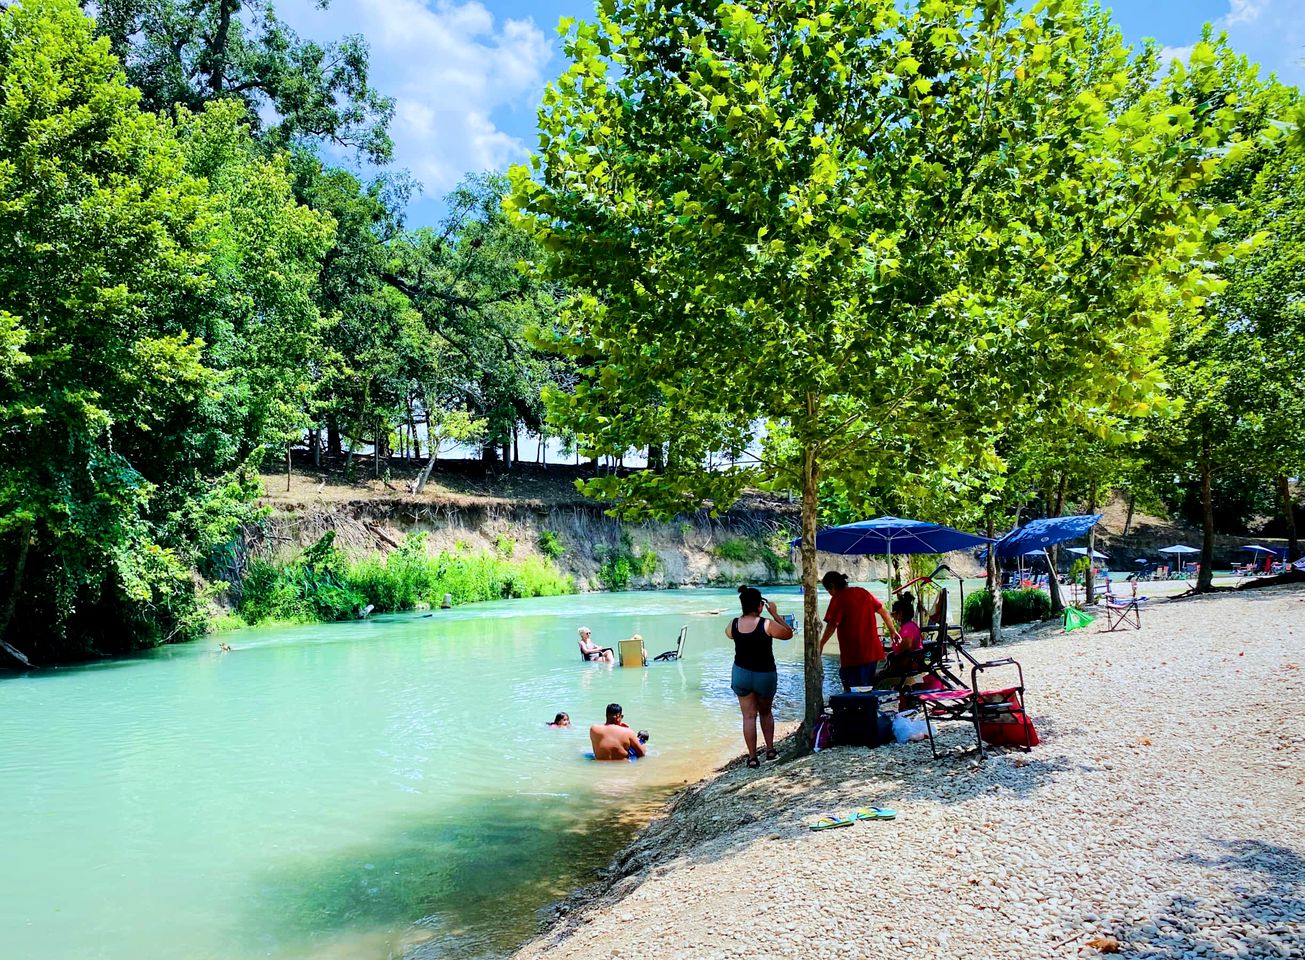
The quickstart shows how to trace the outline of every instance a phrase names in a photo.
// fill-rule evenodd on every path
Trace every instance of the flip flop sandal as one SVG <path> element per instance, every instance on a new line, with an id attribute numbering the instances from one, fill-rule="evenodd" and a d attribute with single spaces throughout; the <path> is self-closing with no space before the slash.
<path id="1" fill-rule="evenodd" d="M 869 807 L 857 809 L 851 816 L 851 820 L 894 820 L 897 814 L 895 810 L 889 808 Z"/>
<path id="2" fill-rule="evenodd" d="M 777 760 L 779 755 L 777 750 L 771 749 L 767 749 L 765 759 L 768 761 L 773 761 Z"/>
<path id="3" fill-rule="evenodd" d="M 746 767 L 750 769 L 756 769 L 760 767 L 760 760 L 756 757 L 750 757 L 746 763 Z"/>
<path id="4" fill-rule="evenodd" d="M 855 818 L 840 818 L 829 816 L 831 817 L 825 817 L 816 823 L 810 825 L 810 830 L 817 831 L 850 826 L 855 822 Z"/>

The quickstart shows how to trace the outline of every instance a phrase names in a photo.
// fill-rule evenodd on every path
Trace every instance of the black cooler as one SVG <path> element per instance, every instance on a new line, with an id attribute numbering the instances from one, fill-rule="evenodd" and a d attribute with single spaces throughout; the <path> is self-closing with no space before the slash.
<path id="1" fill-rule="evenodd" d="M 857 746 L 876 747 L 893 740 L 891 719 L 879 712 L 879 695 L 891 695 L 892 691 L 874 691 L 866 693 L 841 693 L 829 697 L 829 705 L 832 712 L 833 743 L 837 746 Z"/>

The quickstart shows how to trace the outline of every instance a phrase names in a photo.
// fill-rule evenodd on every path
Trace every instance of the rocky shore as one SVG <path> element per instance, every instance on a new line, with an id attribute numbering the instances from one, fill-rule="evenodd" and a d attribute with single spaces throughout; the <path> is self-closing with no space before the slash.
<path id="1" fill-rule="evenodd" d="M 927 743 L 833 750 L 747 770 L 737 762 L 685 792 L 613 864 L 605 880 L 560 905 L 551 927 L 517 955 L 520 960 L 594 960 L 612 958 L 1053 958 L 1111 954 L 1147 958 L 1305 956 L 1305 588 L 1284 587 L 1149 605 L 1140 631 L 1106 633 L 1095 625 L 1068 635 L 1046 625 L 999 649 L 1024 664 L 1030 709 L 1044 742 L 1031 753 L 995 751 L 983 765 L 958 751 L 973 744 L 969 728 L 953 723 L 942 737 L 958 753 L 933 762 Z M 867 805 L 893 807 L 898 818 L 812 833 L 809 823 Z"/>

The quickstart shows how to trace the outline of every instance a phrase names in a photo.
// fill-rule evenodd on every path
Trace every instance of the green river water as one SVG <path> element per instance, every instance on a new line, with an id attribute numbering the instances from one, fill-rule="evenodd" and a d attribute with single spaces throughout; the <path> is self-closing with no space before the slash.
<path id="1" fill-rule="evenodd" d="M 594 876 L 668 792 L 741 749 L 736 701 L 727 686 L 732 650 L 722 631 L 738 605 L 733 591 L 685 590 L 508 601 L 345 624 L 250 629 L 223 636 L 235 650 L 221 654 L 215 638 L 134 658 L 0 678 L 0 809 L 5 817 L 0 855 L 0 955 L 9 960 L 321 960 L 500 956 L 537 930 L 541 908 Z M 630 725 L 650 730 L 652 757 L 635 764 L 586 762 L 587 728 L 613 699 L 623 704 Z M 575 629 L 585 623 L 603 645 L 640 632 L 651 656 L 672 647 L 681 624 L 690 626 L 685 660 L 632 669 L 580 663 Z M 799 641 L 776 644 L 782 674 L 776 714 L 796 719 L 801 692 Z M 781 612 L 801 613 L 796 591 L 775 590 Z M 560 709 L 570 713 L 576 726 L 559 732 L 543 726 Z"/>

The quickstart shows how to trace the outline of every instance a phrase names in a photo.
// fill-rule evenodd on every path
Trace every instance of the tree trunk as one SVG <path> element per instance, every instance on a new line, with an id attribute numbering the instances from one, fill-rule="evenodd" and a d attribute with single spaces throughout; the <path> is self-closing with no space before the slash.
<path id="1" fill-rule="evenodd" d="M 803 450 L 802 538 L 800 552 L 802 567 L 801 576 L 804 595 L 803 618 L 805 697 L 804 724 L 802 742 L 804 750 L 810 747 L 823 705 L 823 665 L 820 648 L 821 629 L 818 606 L 818 578 L 816 540 L 818 516 L 818 466 L 814 449 L 809 446 Z"/>
<path id="2" fill-rule="evenodd" d="M 1057 574 L 1059 551 L 1058 547 L 1053 546 L 1047 551 L 1049 563 L 1049 576 L 1048 581 L 1050 601 L 1050 608 L 1053 615 L 1063 612 L 1065 605 Z M 1059 477 L 1052 516 L 1059 517 L 1063 515 L 1067 487 L 1068 473 L 1062 472 Z"/>
<path id="3" fill-rule="evenodd" d="M 1095 536 L 1096 528 L 1094 524 L 1088 531 L 1088 565 L 1085 580 L 1085 596 L 1087 604 L 1092 604 L 1095 600 L 1095 581 L 1094 570 Z M 1096 485 L 1095 480 L 1090 487 L 1089 499 L 1087 513 L 1091 514 L 1095 513 L 1096 505 Z"/>
<path id="4" fill-rule="evenodd" d="M 327 423 L 327 454 L 329 458 L 333 458 L 338 461 L 343 455 L 343 449 L 340 431 L 336 420 L 332 416 Z"/>
<path id="5" fill-rule="evenodd" d="M 664 449 L 661 444 L 652 444 L 648 447 L 647 460 L 647 465 L 649 470 L 656 474 L 662 474 L 665 470 L 665 460 Z"/>
<path id="6" fill-rule="evenodd" d="M 1052 547 L 1047 553 L 1049 569 L 1048 584 L 1050 603 L 1050 610 L 1053 615 L 1062 613 L 1065 607 L 1063 592 L 1058 578 L 1056 548 Z"/>
<path id="7" fill-rule="evenodd" d="M 1200 592 L 1209 592 L 1212 588 L 1214 537 L 1214 526 L 1211 483 L 1212 475 L 1210 444 L 1208 437 L 1203 437 L 1202 444 L 1201 475 L 1201 488 L 1203 519 L 1203 534 L 1200 566 L 1196 590 Z"/>
<path id="8" fill-rule="evenodd" d="M 419 476 L 413 490 L 414 495 L 422 493 L 430 475 L 436 463 L 438 454 L 438 444 L 432 444 L 430 448 L 431 454 L 425 466 Z"/>
<path id="9" fill-rule="evenodd" d="M 382 428 L 379 417 L 375 423 L 374 432 L 373 452 L 374 472 L 374 477 L 378 479 L 382 476 L 380 467 L 382 451 L 382 439 L 381 432 Z"/>
<path id="10" fill-rule="evenodd" d="M 321 464 L 321 451 L 322 440 L 320 427 L 314 427 L 310 433 L 310 441 L 312 448 L 312 463 L 315 468 L 320 468 Z"/>
<path id="11" fill-rule="evenodd" d="M 1134 515 L 1135 510 L 1136 496 L 1134 492 L 1130 491 L 1128 498 L 1128 506 L 1125 525 L 1123 531 L 1123 536 L 1127 536 L 1129 532 Z"/>
<path id="12" fill-rule="evenodd" d="M 214 97 L 221 97 L 225 83 L 225 70 L 229 45 L 230 23 L 235 4 L 230 0 L 221 0 L 219 7 L 219 19 L 210 51 L 210 60 L 207 72 L 210 91 Z"/>
<path id="13" fill-rule="evenodd" d="M 10 592 L 3 611 L 0 615 L 0 648 L 27 668 L 33 666 L 27 656 L 3 638 L 16 611 L 22 588 L 32 532 L 32 524 L 29 520 L 19 528 L 20 542 Z"/>
<path id="14" fill-rule="evenodd" d="M 292 473 L 292 444 L 287 441 L 286 450 L 286 492 L 291 491 Z"/>
<path id="15" fill-rule="evenodd" d="M 520 460 L 519 443 L 519 431 L 515 426 L 512 431 L 512 456 L 513 462 L 519 464 Z"/>
<path id="16" fill-rule="evenodd" d="M 981 640 L 981 646 L 998 645 L 1002 640 L 1002 615 L 1004 596 L 1001 581 L 1001 571 L 995 543 L 989 545 L 987 566 L 989 591 L 992 599 L 992 616 L 987 641 Z M 988 515 L 986 535 L 991 539 L 995 538 L 995 530 L 994 517 Z M 962 618 L 964 613 L 963 609 L 959 613 Z"/>
<path id="17" fill-rule="evenodd" d="M 1301 554 L 1294 514 L 1294 509 L 1291 494 L 1289 477 L 1284 473 L 1279 475 L 1278 480 L 1279 493 L 1282 503 L 1288 543 L 1288 556 L 1284 559 L 1288 562 L 1292 562 L 1300 558 Z"/>

